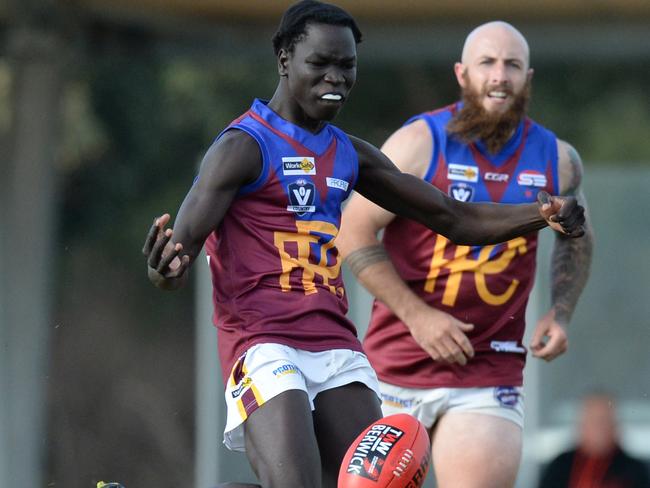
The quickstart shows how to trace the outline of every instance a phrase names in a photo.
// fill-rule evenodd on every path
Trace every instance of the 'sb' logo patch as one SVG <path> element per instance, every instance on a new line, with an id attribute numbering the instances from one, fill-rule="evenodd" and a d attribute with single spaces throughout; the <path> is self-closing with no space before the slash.
<path id="1" fill-rule="evenodd" d="M 449 186 L 448 194 L 453 198 L 459 201 L 468 202 L 472 200 L 474 195 L 474 189 L 472 186 L 465 183 L 454 183 Z"/>
<path id="2" fill-rule="evenodd" d="M 517 179 L 518 185 L 525 186 L 541 187 L 545 187 L 547 183 L 547 179 L 545 175 L 540 172 L 532 170 L 528 170 L 520 172 Z"/>
<path id="3" fill-rule="evenodd" d="M 287 211 L 294 212 L 299 216 L 301 216 L 308 212 L 315 212 L 315 206 L 313 205 L 315 198 L 315 188 L 314 184 L 304 179 L 300 179 L 288 185 L 288 191 L 290 204 L 287 207 Z"/>
<path id="4" fill-rule="evenodd" d="M 316 165 L 314 157 L 300 157 L 282 157 L 282 167 L 284 175 L 316 175 Z"/>

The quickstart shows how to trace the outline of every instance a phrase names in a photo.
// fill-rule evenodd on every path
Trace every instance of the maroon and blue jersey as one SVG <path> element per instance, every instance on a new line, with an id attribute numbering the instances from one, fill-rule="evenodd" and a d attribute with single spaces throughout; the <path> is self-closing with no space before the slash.
<path id="1" fill-rule="evenodd" d="M 399 274 L 420 297 L 430 305 L 474 326 L 473 330 L 467 334 L 475 350 L 475 355 L 466 366 L 452 365 L 434 361 L 414 340 L 404 324 L 381 302 L 375 301 L 364 347 L 381 380 L 401 386 L 419 388 L 442 387 L 473 387 L 507 385 L 521 385 L 526 349 L 522 343 L 525 326 L 525 308 L 533 284 L 536 262 L 537 232 L 501 244 L 485 246 L 457 246 L 444 237 L 413 221 L 397 217 L 385 228 L 383 243 Z M 558 165 L 557 140 L 554 134 L 528 118 L 521 122 L 512 137 L 497 155 L 490 154 L 481 142 L 465 144 L 447 134 L 445 127 L 459 106 L 455 104 L 433 112 L 424 113 L 409 120 L 407 124 L 421 119 L 427 122 L 433 141 L 433 154 L 424 179 L 457 200 L 471 202 L 526 203 L 535 201 L 539 190 L 558 193 Z"/>
<path id="2" fill-rule="evenodd" d="M 218 330 L 218 347 L 224 381 L 238 357 L 255 343 L 278 343 L 309 351 L 320 351 L 339 348 L 362 350 L 354 326 L 346 317 L 348 306 L 340 270 L 340 261 L 334 242 L 340 226 L 341 204 L 349 195 L 356 181 L 358 170 L 358 158 L 350 140 L 340 129 L 328 124 L 314 134 L 283 119 L 262 101 L 256 99 L 250 109 L 224 129 L 244 131 L 258 143 L 262 159 L 262 170 L 257 180 L 241 188 L 219 226 L 207 239 L 206 246 L 213 282 L 214 322 Z"/>

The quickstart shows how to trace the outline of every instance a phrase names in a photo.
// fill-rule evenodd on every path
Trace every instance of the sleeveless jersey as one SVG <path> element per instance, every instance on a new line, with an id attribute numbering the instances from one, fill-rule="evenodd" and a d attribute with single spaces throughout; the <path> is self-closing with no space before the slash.
<path id="1" fill-rule="evenodd" d="M 253 345 L 260 343 L 278 343 L 309 351 L 345 348 L 360 351 L 361 347 L 354 326 L 346 317 L 348 306 L 343 285 L 338 254 L 333 242 L 340 227 L 341 204 L 348 196 L 356 181 L 358 169 L 357 154 L 345 132 L 328 124 L 315 135 L 283 119 L 260 100 L 255 100 L 250 110 L 231 123 L 219 137 L 229 130 L 243 130 L 258 143 L 262 158 L 262 170 L 256 181 L 241 188 L 219 226 L 207 239 L 206 246 L 213 286 L 214 322 L 218 330 L 218 349 L 225 382 L 236 359 Z"/>
<path id="2" fill-rule="evenodd" d="M 366 353 L 382 381 L 401 386 L 419 388 L 442 387 L 473 387 L 507 385 L 521 385 L 526 349 L 522 344 L 525 325 L 525 308 L 533 284 L 536 262 L 537 232 L 502 244 L 474 247 L 458 245 L 415 222 L 397 217 L 385 229 L 383 243 L 398 272 L 414 292 L 430 305 L 474 326 L 474 330 L 467 334 L 475 350 L 475 355 L 466 366 L 450 365 L 434 361 L 415 341 L 404 324 L 381 301 L 374 302 L 369 328 L 364 343 Z M 522 121 L 513 136 L 497 155 L 491 155 L 481 143 L 465 144 L 447 135 L 445 127 L 459 105 L 455 104 L 433 112 L 424 113 L 409 120 L 407 124 L 419 119 L 426 121 L 433 138 L 433 155 L 424 179 L 457 200 L 479 202 L 522 203 L 535 201 L 540 189 L 555 194 L 558 187 L 556 135 L 529 119 Z"/>

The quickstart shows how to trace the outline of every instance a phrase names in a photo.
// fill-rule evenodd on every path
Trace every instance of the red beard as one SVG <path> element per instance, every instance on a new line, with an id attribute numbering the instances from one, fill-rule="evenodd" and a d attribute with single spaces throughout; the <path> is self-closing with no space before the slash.
<path id="1" fill-rule="evenodd" d="M 521 92 L 515 96 L 514 100 L 509 109 L 503 113 L 488 113 L 482 105 L 481 101 L 488 91 L 498 89 L 512 95 L 511 90 L 501 87 L 491 87 L 480 94 L 475 92 L 470 88 L 462 90 L 463 107 L 455 113 L 446 128 L 448 134 L 466 144 L 478 141 L 482 141 L 491 154 L 497 154 L 504 146 L 512 136 L 517 127 L 527 112 L 531 89 L 530 81 L 527 81 Z M 469 80 L 466 76 L 467 81 L 469 87 Z"/>

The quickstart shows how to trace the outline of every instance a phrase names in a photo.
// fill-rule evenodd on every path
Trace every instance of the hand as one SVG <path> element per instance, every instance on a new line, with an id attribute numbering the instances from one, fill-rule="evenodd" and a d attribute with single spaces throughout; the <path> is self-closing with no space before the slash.
<path id="1" fill-rule="evenodd" d="M 473 330 L 474 326 L 460 321 L 448 314 L 428 306 L 426 306 L 414 311 L 407 318 L 409 328 L 414 339 L 435 361 L 440 361 L 450 364 L 456 363 L 464 366 L 474 355 L 474 349 L 465 333 Z"/>
<path id="2" fill-rule="evenodd" d="M 540 191 L 537 196 L 540 214 L 547 222 L 550 227 L 557 231 L 570 237 L 580 237 L 585 234 L 584 225 L 585 221 L 584 208 L 578 204 L 574 197 L 562 197 L 552 196 L 544 191 Z"/>
<path id="3" fill-rule="evenodd" d="M 172 229 L 164 229 L 170 219 L 169 214 L 165 214 L 153 220 L 154 222 L 146 238 L 142 251 L 147 260 L 150 279 L 159 287 L 165 280 L 173 280 L 182 276 L 188 268 L 190 260 L 189 255 L 179 256 L 184 247 L 179 243 L 174 244 L 171 240 L 173 233 Z"/>
<path id="4" fill-rule="evenodd" d="M 551 309 L 545 316 L 541 318 L 534 332 L 530 345 L 533 356 L 550 362 L 567 351 L 568 347 L 568 338 L 565 328 L 555 320 L 555 310 Z"/>

